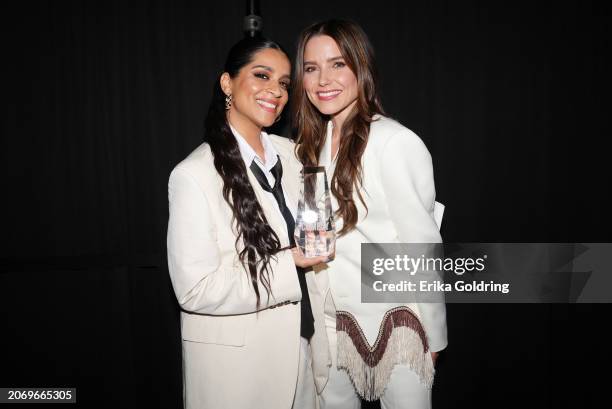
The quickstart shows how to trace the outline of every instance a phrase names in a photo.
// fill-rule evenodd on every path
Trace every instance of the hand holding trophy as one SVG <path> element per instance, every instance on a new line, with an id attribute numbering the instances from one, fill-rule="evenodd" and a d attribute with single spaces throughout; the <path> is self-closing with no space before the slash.
<path id="1" fill-rule="evenodd" d="M 295 225 L 295 238 L 296 244 L 305 258 L 317 258 L 324 257 L 326 261 L 332 259 L 335 252 L 335 229 L 334 216 L 332 210 L 328 181 L 324 167 L 304 166 L 301 175 L 302 180 Z"/>

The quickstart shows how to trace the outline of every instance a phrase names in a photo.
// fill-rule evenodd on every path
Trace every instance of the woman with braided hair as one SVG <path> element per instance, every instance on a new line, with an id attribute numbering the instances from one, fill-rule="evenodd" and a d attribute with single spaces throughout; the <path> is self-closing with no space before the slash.
<path id="1" fill-rule="evenodd" d="M 169 219 L 167 240 L 170 277 L 181 309 L 185 407 L 189 409 L 314 408 L 316 398 L 311 370 L 309 340 L 314 330 L 304 270 L 300 269 L 318 263 L 323 259 L 306 259 L 294 250 L 293 231 L 293 215 L 297 206 L 298 183 L 301 166 L 294 155 L 294 144 L 287 139 L 262 132 L 278 119 L 288 99 L 291 66 L 286 54 L 276 43 L 257 37 L 240 40 L 230 51 L 222 74 L 216 79 L 212 98 L 205 123 L 204 142 L 172 170 L 169 182 Z"/>

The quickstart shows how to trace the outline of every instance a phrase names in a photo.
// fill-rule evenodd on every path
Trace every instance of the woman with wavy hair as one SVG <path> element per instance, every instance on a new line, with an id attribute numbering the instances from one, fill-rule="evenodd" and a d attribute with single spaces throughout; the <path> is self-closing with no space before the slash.
<path id="1" fill-rule="evenodd" d="M 309 340 L 314 330 L 305 274 L 299 267 L 308 267 L 323 260 L 302 258 L 293 248 L 293 214 L 297 205 L 298 181 L 301 166 L 295 157 L 293 142 L 261 131 L 278 120 L 287 101 L 291 66 L 286 54 L 276 43 L 260 38 L 246 38 L 235 44 L 229 52 L 222 74 L 215 81 L 213 95 L 205 121 L 204 142 L 173 169 L 169 181 L 169 219 L 167 239 L 169 270 L 173 287 L 181 309 L 185 408 L 241 409 L 260 408 L 315 408 L 316 398 L 310 365 Z"/>
<path id="2" fill-rule="evenodd" d="M 316 274 L 316 293 L 312 296 L 314 313 L 326 314 L 324 322 L 315 322 L 315 334 L 312 340 L 314 376 L 322 408 L 360 408 L 360 398 L 368 400 L 380 399 L 382 409 L 430 407 L 436 353 L 447 346 L 444 303 L 361 303 L 360 247 L 362 243 L 441 243 L 439 231 L 442 206 L 436 203 L 432 163 L 429 152 L 419 137 L 399 123 L 385 116 L 378 93 L 373 50 L 365 33 L 356 23 L 340 20 L 331 20 L 315 24 L 302 31 L 299 39 L 295 64 L 293 104 L 293 117 L 297 140 L 297 155 L 304 165 L 325 166 L 331 178 L 332 206 L 335 211 L 338 234 L 335 258 Z"/>

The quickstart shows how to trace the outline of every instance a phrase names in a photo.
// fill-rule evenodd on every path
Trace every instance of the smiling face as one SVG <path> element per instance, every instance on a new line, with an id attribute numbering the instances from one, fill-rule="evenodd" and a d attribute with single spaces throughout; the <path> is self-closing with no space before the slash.
<path id="1" fill-rule="evenodd" d="M 355 104 L 358 97 L 358 82 L 356 77 L 345 61 L 335 40 L 328 35 L 318 35 L 311 38 L 307 43 L 304 50 L 303 77 L 303 85 L 309 100 L 322 114 L 329 115 L 341 122 L 347 117 Z"/>
<path id="2" fill-rule="evenodd" d="M 235 77 L 231 78 L 228 73 L 224 73 L 220 78 L 221 87 L 224 93 L 232 96 L 232 103 L 228 113 L 229 122 L 240 131 L 248 132 L 256 128 L 270 127 L 281 113 L 288 100 L 288 91 L 290 80 L 290 64 L 286 55 L 279 50 L 268 48 L 257 52 L 249 63 L 243 67 Z"/>

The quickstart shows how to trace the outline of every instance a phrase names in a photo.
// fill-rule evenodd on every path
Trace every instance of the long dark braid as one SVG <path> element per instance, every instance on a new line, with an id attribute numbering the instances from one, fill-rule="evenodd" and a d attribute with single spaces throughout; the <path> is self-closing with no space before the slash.
<path id="1" fill-rule="evenodd" d="M 204 142 L 208 143 L 214 156 L 214 165 L 223 181 L 223 197 L 231 208 L 238 235 L 235 243 L 237 251 L 241 239 L 245 247 L 239 252 L 239 259 L 248 271 L 257 299 L 257 308 L 260 304 L 259 281 L 263 285 L 269 298 L 271 293 L 269 263 L 271 259 L 281 248 L 281 243 L 276 233 L 269 225 L 248 178 L 247 170 L 241 155 L 238 144 L 228 124 L 225 107 L 225 96 L 217 79 L 214 88 L 212 98 L 205 121 Z M 258 51 L 269 48 L 283 51 L 277 43 L 259 38 L 245 38 L 234 45 L 228 55 L 224 69 L 233 79 L 243 67 L 252 61 L 253 57 Z"/>

